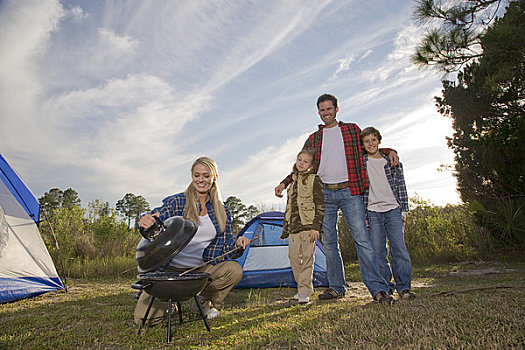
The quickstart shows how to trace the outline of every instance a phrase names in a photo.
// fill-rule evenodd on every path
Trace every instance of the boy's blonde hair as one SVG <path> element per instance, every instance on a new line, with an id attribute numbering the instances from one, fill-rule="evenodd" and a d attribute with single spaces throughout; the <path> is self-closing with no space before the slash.
<path id="1" fill-rule="evenodd" d="M 215 161 L 208 157 L 200 157 L 192 164 L 191 171 L 193 177 L 193 171 L 196 165 L 201 164 L 207 167 L 213 180 L 213 182 L 209 192 L 214 213 L 217 220 L 220 232 L 221 233 L 225 232 L 227 217 L 226 212 L 221 197 L 217 181 L 218 175 L 218 168 Z M 183 217 L 200 225 L 201 223 L 199 215 L 199 204 L 198 202 L 197 193 L 192 181 L 184 192 L 186 198 L 186 202 L 183 213 Z"/>

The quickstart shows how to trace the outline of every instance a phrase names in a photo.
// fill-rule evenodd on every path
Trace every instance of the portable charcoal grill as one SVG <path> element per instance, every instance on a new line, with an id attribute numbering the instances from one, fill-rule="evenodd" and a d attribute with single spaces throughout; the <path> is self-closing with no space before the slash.
<path id="1" fill-rule="evenodd" d="M 155 299 L 168 302 L 167 343 L 171 341 L 171 325 L 172 303 L 177 303 L 180 324 L 182 324 L 182 313 L 181 302 L 194 298 L 207 331 L 211 330 L 197 297 L 211 279 L 209 274 L 201 272 L 186 273 L 182 275 L 178 272 L 160 271 L 166 264 L 188 244 L 197 232 L 197 225 L 191 221 L 177 215 L 162 222 L 159 218 L 155 217 L 156 223 L 147 230 L 140 230 L 143 237 L 136 248 L 136 259 L 138 263 L 138 282 L 132 284 L 132 288 L 144 291 L 152 297 L 138 330 L 139 335 L 146 322 L 151 308 Z"/>

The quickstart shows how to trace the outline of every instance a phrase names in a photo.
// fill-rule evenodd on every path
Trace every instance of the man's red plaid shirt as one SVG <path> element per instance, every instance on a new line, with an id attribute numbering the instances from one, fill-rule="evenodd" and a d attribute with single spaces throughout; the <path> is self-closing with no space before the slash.
<path id="1" fill-rule="evenodd" d="M 360 134 L 361 130 L 355 123 L 346 123 L 339 121 L 339 125 L 343 139 L 345 151 L 348 174 L 349 187 L 352 195 L 358 195 L 363 193 L 368 187 L 368 179 L 363 157 L 364 153 L 360 141 Z M 304 145 L 303 149 L 314 149 L 315 153 L 314 162 L 315 172 L 317 172 L 321 157 L 321 153 L 324 125 L 319 125 L 319 129 L 308 137 Z M 282 181 L 286 187 L 292 182 L 291 174 Z M 381 149 L 383 153 L 391 149 Z"/>

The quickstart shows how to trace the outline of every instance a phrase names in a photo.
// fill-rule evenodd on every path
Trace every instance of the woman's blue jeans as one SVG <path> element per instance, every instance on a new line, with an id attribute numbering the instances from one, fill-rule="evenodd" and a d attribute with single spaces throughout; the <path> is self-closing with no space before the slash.
<path id="1" fill-rule="evenodd" d="M 323 222 L 323 237 L 322 239 L 327 262 L 327 275 L 329 287 L 340 293 L 346 292 L 346 284 L 343 263 L 339 248 L 337 226 L 338 210 L 341 210 L 349 227 L 355 243 L 362 278 L 364 283 L 374 297 L 380 290 L 389 291 L 389 286 L 381 275 L 378 266 L 377 256 L 374 250 L 371 238 L 366 228 L 364 207 L 361 194 L 352 196 L 349 188 L 337 190 L 324 190 L 325 210 Z"/>
<path id="2" fill-rule="evenodd" d="M 411 280 L 412 266 L 410 257 L 405 243 L 402 218 L 400 208 L 396 208 L 386 212 L 382 212 L 368 211 L 368 218 L 371 236 L 375 250 L 377 255 L 380 272 L 382 276 L 390 285 L 391 289 L 395 289 L 400 293 L 403 289 L 411 290 Z M 387 237 L 390 250 L 391 260 L 391 265 L 388 260 Z M 391 283 L 393 275 L 395 284 Z"/>

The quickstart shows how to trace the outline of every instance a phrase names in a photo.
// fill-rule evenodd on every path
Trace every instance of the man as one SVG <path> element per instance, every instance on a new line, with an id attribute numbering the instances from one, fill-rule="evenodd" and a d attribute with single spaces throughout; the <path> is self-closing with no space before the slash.
<path id="1" fill-rule="evenodd" d="M 381 303 L 392 304 L 395 299 L 388 293 L 389 287 L 387 283 L 381 276 L 376 255 L 366 227 L 362 195 L 368 186 L 368 180 L 363 158 L 364 152 L 360 143 L 360 128 L 354 123 L 337 122 L 336 117 L 339 110 L 336 96 L 325 94 L 317 99 L 318 114 L 325 125 L 320 125 L 318 130 L 309 136 L 303 148 L 313 148 L 315 152 L 315 169 L 324 185 L 325 212 L 322 226 L 324 234 L 322 239 L 327 261 L 327 274 L 329 286 L 318 298 L 323 300 L 340 298 L 344 296 L 346 291 L 346 284 L 343 263 L 338 244 L 337 221 L 338 209 L 342 211 L 352 234 L 356 247 L 362 279 L 375 300 Z M 275 195 L 281 198 L 283 190 L 292 182 L 291 174 L 275 188 Z M 397 153 L 391 150 L 386 150 L 389 154 L 390 160 L 393 165 L 398 163 Z"/>

